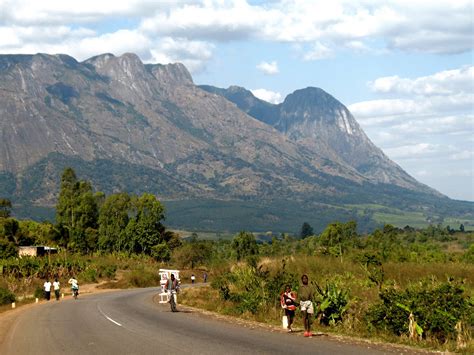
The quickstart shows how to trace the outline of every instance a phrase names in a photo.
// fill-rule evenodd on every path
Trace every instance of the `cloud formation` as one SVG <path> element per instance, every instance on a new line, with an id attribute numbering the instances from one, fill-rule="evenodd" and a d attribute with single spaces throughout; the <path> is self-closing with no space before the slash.
<path id="1" fill-rule="evenodd" d="M 274 104 L 278 104 L 282 102 L 283 98 L 281 93 L 265 89 L 253 89 L 255 90 L 251 90 L 252 94 L 258 98 L 267 102 Z"/>
<path id="2" fill-rule="evenodd" d="M 276 61 L 269 62 L 261 61 L 256 67 L 257 69 L 266 75 L 274 75 L 279 73 L 279 71 L 278 66 Z"/>
<path id="3" fill-rule="evenodd" d="M 401 78 L 397 76 L 381 77 L 367 84 L 377 94 L 387 98 L 361 102 L 349 106 L 350 110 L 375 144 L 382 148 L 387 155 L 409 171 L 416 177 L 432 186 L 450 184 L 452 178 L 468 187 L 455 198 L 474 200 L 474 187 L 471 183 L 474 179 L 474 143 L 473 139 L 474 135 L 474 66 L 442 71 L 426 76 L 415 78 Z"/>
<path id="4" fill-rule="evenodd" d="M 255 4 L 245 0 L 154 0 L 105 1 L 87 0 L 77 1 L 41 0 L 0 0 L 0 53 L 11 53 L 60 52 L 72 54 L 81 60 L 93 54 L 91 48 L 100 47 L 99 52 L 106 52 L 137 51 L 145 62 L 160 58 L 191 63 L 194 70 L 201 70 L 212 57 L 216 43 L 247 39 L 301 45 L 301 60 L 317 60 L 326 58 L 338 50 L 367 51 L 380 49 L 372 47 L 374 43 L 382 43 L 386 50 L 446 54 L 461 53 L 472 49 L 472 4 L 470 0 L 441 0 L 430 2 L 423 0 L 374 2 L 363 0 L 334 0 L 330 2 L 319 0 L 276 0 Z M 194 48 L 190 51 L 186 51 L 177 44 L 190 43 Z"/>

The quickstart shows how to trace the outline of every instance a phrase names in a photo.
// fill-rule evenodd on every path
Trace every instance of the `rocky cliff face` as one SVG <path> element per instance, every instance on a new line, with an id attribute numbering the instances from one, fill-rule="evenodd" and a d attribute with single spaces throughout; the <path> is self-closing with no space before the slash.
<path id="1" fill-rule="evenodd" d="M 243 88 L 232 86 L 227 89 L 216 88 L 211 86 L 199 86 L 204 90 L 220 95 L 233 102 L 241 109 L 257 119 L 274 127 L 288 138 L 317 152 L 323 157 L 331 161 L 353 169 L 374 183 L 385 183 L 422 191 L 434 191 L 419 183 L 410 176 L 371 142 L 347 108 L 340 102 L 320 88 L 310 87 L 296 91 L 286 97 L 283 103 L 276 105 L 271 104 L 257 98 L 249 91 Z"/>
<path id="2" fill-rule="evenodd" d="M 182 64 L 158 65 L 144 65 L 135 54 L 125 54 L 119 57 L 106 53 L 79 63 L 68 55 L 0 55 L 0 190 L 0 195 L 42 204 L 54 204 L 61 169 L 69 164 L 78 169 L 100 189 L 108 193 L 121 190 L 137 192 L 148 191 L 169 199 L 200 197 L 218 199 L 265 200 L 284 199 L 312 201 L 359 201 L 361 195 L 366 203 L 380 198 L 392 201 L 398 188 L 435 197 L 436 192 L 412 179 L 370 142 L 347 109 L 331 96 L 320 89 L 312 88 L 296 91 L 280 105 L 273 105 L 257 99 L 246 90 L 236 87 L 225 90 L 209 87 L 201 88 L 194 85 L 190 74 Z"/>

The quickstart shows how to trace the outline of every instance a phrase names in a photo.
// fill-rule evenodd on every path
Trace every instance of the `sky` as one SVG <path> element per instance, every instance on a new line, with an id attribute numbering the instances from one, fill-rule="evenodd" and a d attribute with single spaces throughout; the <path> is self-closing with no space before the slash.
<path id="1" fill-rule="evenodd" d="M 322 88 L 346 105 L 369 137 L 385 154 L 418 180 L 455 199 L 474 201 L 474 16 L 473 1 L 455 0 L 333 0 L 329 1 L 309 0 L 113 0 L 0 0 L 0 54 L 64 53 L 81 61 L 104 52 L 120 55 L 127 52 L 137 53 L 144 63 L 184 63 L 192 74 L 195 83 L 226 87 L 236 85 L 250 89 L 257 97 L 277 104 L 295 90 L 311 86 Z"/>

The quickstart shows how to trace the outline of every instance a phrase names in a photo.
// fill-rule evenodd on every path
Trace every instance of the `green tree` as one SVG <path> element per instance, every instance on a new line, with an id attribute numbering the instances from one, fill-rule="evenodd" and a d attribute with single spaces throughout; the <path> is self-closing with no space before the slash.
<path id="1" fill-rule="evenodd" d="M 10 257 L 14 257 L 17 256 L 17 249 L 14 243 L 7 241 L 9 240 L 1 239 L 0 237 L 0 259 L 6 259 Z"/>
<path id="2" fill-rule="evenodd" d="M 164 218 L 164 206 L 158 201 L 154 195 L 145 192 L 142 196 L 133 199 L 132 203 L 133 207 L 132 212 L 133 216 L 131 217 L 126 229 L 127 233 L 127 238 L 132 241 L 131 251 L 137 253 L 142 253 L 151 254 L 151 247 L 152 247 L 165 241 L 165 229 L 161 222 Z"/>
<path id="3" fill-rule="evenodd" d="M 321 235 L 320 239 L 321 245 L 326 247 L 326 251 L 334 255 L 341 256 L 345 250 L 354 245 L 357 241 L 357 225 L 355 221 L 350 221 L 346 223 L 335 222 L 328 225 Z"/>
<path id="4" fill-rule="evenodd" d="M 301 238 L 303 239 L 310 236 L 314 235 L 314 233 L 313 229 L 309 223 L 305 222 L 302 225 L 300 235 Z"/>
<path id="5" fill-rule="evenodd" d="M 99 227 L 98 229 L 99 239 L 98 243 L 100 250 L 107 251 L 122 251 L 126 244 L 125 239 L 126 239 L 125 230 L 129 221 L 129 210 L 131 206 L 131 197 L 126 193 L 118 193 L 107 197 L 100 208 L 98 221 Z"/>
<path id="6" fill-rule="evenodd" d="M 12 205 L 10 199 L 0 198 L 0 218 L 6 218 L 10 217 Z"/>
<path id="7" fill-rule="evenodd" d="M 74 212 L 75 202 L 77 183 L 77 178 L 75 173 L 72 168 L 66 168 L 63 173 L 61 178 L 60 191 L 57 205 L 56 206 L 56 222 L 60 225 L 64 226 L 67 228 L 73 228 L 75 224 L 75 219 Z"/>
<path id="8" fill-rule="evenodd" d="M 209 241 L 191 241 L 183 243 L 181 247 L 177 248 L 173 253 L 173 258 L 176 262 L 184 267 L 189 267 L 194 268 L 195 266 L 203 264 L 210 260 L 213 250 L 213 243 Z"/>
<path id="9" fill-rule="evenodd" d="M 242 231 L 234 237 L 232 243 L 232 248 L 236 256 L 237 260 L 241 260 L 247 257 L 254 256 L 258 255 L 258 246 L 255 237 L 252 233 Z"/>
<path id="10" fill-rule="evenodd" d="M 66 168 L 63 173 L 61 180 L 60 192 L 56 212 L 56 219 L 60 230 L 67 233 L 67 245 L 72 250 L 77 252 L 86 253 L 93 251 L 97 244 L 97 233 L 92 230 L 97 230 L 98 211 L 97 196 L 93 194 L 92 185 L 87 181 L 78 181 L 75 173 L 72 168 Z"/>

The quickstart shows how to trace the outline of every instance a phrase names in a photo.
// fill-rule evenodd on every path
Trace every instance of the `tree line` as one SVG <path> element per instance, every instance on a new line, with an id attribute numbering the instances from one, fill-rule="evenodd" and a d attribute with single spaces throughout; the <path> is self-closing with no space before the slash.
<path id="1" fill-rule="evenodd" d="M 164 207 L 154 194 L 145 193 L 139 196 L 121 192 L 107 196 L 102 192 L 94 192 L 90 182 L 78 179 L 72 168 L 66 168 L 61 176 L 60 189 L 56 210 L 56 220 L 54 224 L 46 222 L 38 223 L 31 221 L 19 221 L 10 217 L 11 202 L 5 199 L 0 200 L 0 259 L 16 255 L 16 247 L 23 245 L 31 245 L 52 244 L 64 248 L 73 253 L 87 254 L 98 251 L 105 252 L 143 253 L 161 260 L 169 259 L 171 250 L 181 244 L 180 238 L 172 232 L 167 230 L 163 224 L 165 213 Z"/>

